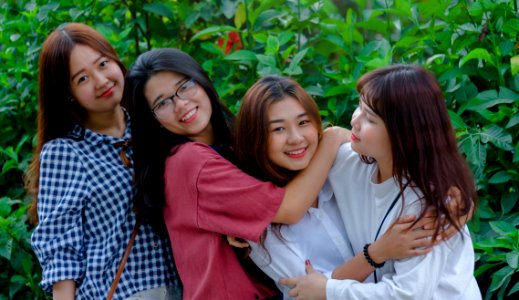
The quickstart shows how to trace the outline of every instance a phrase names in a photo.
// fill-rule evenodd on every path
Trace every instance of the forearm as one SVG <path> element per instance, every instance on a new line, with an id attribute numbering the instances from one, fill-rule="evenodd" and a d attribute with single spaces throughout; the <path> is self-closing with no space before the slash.
<path id="1" fill-rule="evenodd" d="M 304 215 L 308 209 L 317 198 L 320 191 L 327 177 L 329 171 L 335 159 L 337 150 L 342 142 L 337 139 L 327 139 L 323 138 L 315 154 L 307 168 L 302 171 L 292 180 L 287 184 L 284 197 L 280 207 L 273 220 L 274 223 L 278 223 L 293 224 L 298 222 Z"/>
<path id="2" fill-rule="evenodd" d="M 374 270 L 374 269 L 367 261 L 362 253 L 359 253 L 353 258 L 348 261 L 337 268 L 332 272 L 332 279 L 350 279 L 355 280 L 361 282 L 365 280 Z"/>
<path id="3" fill-rule="evenodd" d="M 57 282 L 53 286 L 53 299 L 56 300 L 67 300 L 71 299 L 73 300 L 75 297 L 75 284 L 74 280 L 65 280 Z"/>

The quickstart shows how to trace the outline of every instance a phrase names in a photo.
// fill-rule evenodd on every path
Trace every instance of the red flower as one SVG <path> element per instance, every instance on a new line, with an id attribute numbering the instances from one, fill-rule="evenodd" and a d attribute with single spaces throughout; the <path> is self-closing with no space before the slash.
<path id="1" fill-rule="evenodd" d="M 224 38 L 220 38 L 217 40 L 217 44 L 219 48 L 223 50 L 226 55 L 230 53 L 232 49 L 233 50 L 238 50 L 243 48 L 242 42 L 239 34 L 236 32 L 230 31 L 227 36 L 227 41 L 224 49 L 223 45 L 225 40 Z"/>

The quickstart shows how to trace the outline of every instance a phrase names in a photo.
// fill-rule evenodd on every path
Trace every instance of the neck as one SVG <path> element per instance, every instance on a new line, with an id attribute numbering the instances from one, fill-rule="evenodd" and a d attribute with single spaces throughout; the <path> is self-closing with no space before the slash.
<path id="1" fill-rule="evenodd" d="M 377 161 L 378 168 L 377 177 L 377 183 L 381 183 L 393 177 L 393 166 L 392 162 L 383 162 L 385 161 L 379 162 Z"/>
<path id="2" fill-rule="evenodd" d="M 89 129 L 95 132 L 116 137 L 123 137 L 126 126 L 125 114 L 119 105 L 114 111 L 101 113 L 97 114 L 89 114 L 84 126 Z"/>

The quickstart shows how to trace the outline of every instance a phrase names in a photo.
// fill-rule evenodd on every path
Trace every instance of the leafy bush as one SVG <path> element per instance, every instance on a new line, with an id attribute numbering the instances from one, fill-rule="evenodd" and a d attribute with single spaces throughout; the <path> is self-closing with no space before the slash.
<path id="1" fill-rule="evenodd" d="M 94 27 L 110 40 L 126 64 L 130 66 L 138 54 L 151 48 L 177 47 L 193 55 L 209 74 L 222 98 L 234 112 L 239 107 L 241 97 L 259 76 L 269 74 L 287 75 L 296 79 L 316 98 L 326 123 L 347 125 L 358 100 L 354 88 L 356 81 L 363 73 L 378 67 L 400 62 L 421 64 L 435 73 L 444 90 L 451 117 L 456 128 L 460 147 L 472 168 L 477 182 L 480 204 L 470 225 L 476 252 L 476 275 L 485 299 L 501 299 L 518 295 L 519 225 L 518 201 L 519 195 L 519 45 L 517 41 L 519 30 L 517 1 L 491 0 L 370 1 L 286 0 L 281 6 L 277 0 L 254 1 L 248 0 L 150 1 L 142 0 L 110 1 L 106 0 L 66 1 L 12 0 L 0 5 L 0 111 L 0 173 L 0 298 L 44 298 L 37 284 L 40 277 L 39 266 L 30 249 L 29 238 L 31 227 L 26 221 L 25 213 L 28 203 L 22 184 L 22 175 L 28 164 L 34 142 L 37 86 L 37 61 L 41 45 L 46 36 L 61 23 L 73 21 L 86 23 Z"/>

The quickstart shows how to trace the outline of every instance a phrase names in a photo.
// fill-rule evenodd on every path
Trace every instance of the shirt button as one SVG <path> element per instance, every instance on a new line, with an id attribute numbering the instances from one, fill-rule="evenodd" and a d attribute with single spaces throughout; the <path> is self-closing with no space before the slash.
<path id="1" fill-rule="evenodd" d="M 153 242 L 152 245 L 152 247 L 156 248 L 160 246 L 159 243 L 155 242 Z"/>

